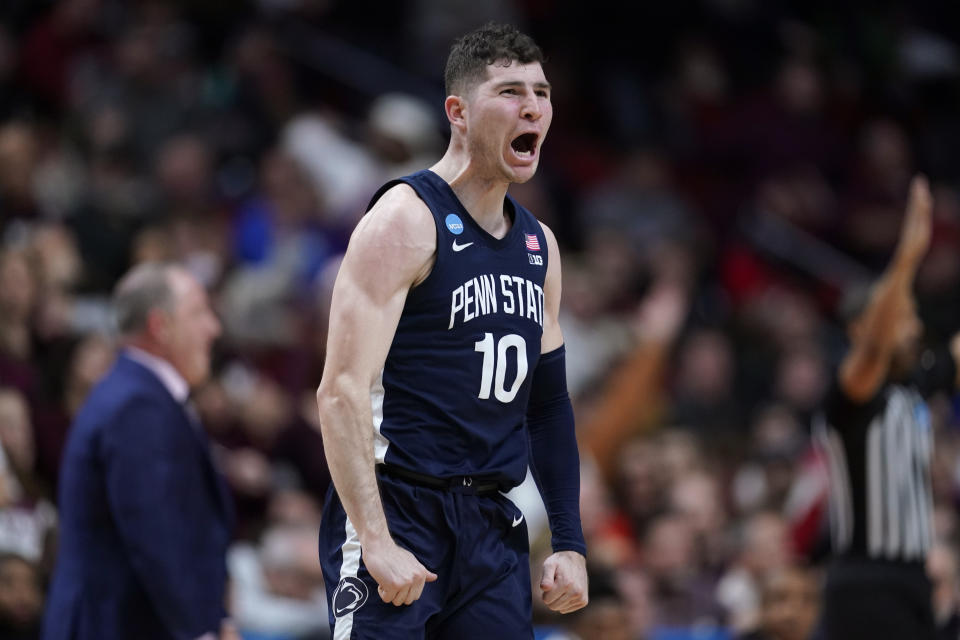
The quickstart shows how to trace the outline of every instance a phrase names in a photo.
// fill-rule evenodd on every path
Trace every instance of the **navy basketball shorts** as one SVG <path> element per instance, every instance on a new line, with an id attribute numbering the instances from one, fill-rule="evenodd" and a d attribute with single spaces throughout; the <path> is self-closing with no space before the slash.
<path id="1" fill-rule="evenodd" d="M 334 640 L 360 639 L 395 640 L 530 640 L 533 636 L 531 617 L 531 585 L 526 524 L 519 509 L 506 497 L 498 493 L 479 495 L 463 491 L 425 487 L 391 476 L 379 475 L 380 491 L 390 533 L 397 544 L 411 552 L 429 570 L 439 576 L 435 582 L 425 584 L 421 597 L 410 605 L 397 606 L 381 601 L 377 584 L 365 568 L 356 532 L 346 516 L 337 493 L 331 488 L 324 508 L 319 541 L 319 553 L 324 577 Z"/>

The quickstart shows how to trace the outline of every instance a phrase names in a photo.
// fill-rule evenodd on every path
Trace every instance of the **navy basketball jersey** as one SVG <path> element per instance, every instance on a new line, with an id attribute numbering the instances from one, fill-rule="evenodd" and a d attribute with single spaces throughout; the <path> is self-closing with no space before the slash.
<path id="1" fill-rule="evenodd" d="M 410 290 L 382 373 L 381 382 L 372 392 L 376 460 L 438 477 L 494 474 L 511 487 L 521 483 L 526 473 L 528 449 L 525 419 L 531 377 L 540 355 L 544 307 L 544 284 L 548 253 L 543 229 L 533 215 L 507 195 L 505 208 L 514 224 L 501 240 L 484 231 L 467 212 L 448 184 L 434 172 L 425 170 L 384 185 L 372 199 L 371 206 L 388 189 L 403 181 L 414 189 L 433 214 L 437 236 L 436 262 L 426 280 Z"/>

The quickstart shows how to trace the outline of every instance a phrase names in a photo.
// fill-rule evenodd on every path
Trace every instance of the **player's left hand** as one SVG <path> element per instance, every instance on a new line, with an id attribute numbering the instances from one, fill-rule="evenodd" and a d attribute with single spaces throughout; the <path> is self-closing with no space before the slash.
<path id="1" fill-rule="evenodd" d="M 588 581 L 585 557 L 574 551 L 560 551 L 549 556 L 543 563 L 543 571 L 540 583 L 543 602 L 552 610 L 564 614 L 572 612 L 586 606 L 588 599 Z"/>

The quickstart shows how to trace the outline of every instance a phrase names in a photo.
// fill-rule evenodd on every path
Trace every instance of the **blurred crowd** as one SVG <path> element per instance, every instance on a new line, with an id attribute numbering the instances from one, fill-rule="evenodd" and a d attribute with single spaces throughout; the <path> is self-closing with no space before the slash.
<path id="1" fill-rule="evenodd" d="M 8 0 L 0 5 L 0 638 L 35 638 L 56 548 L 58 467 L 71 418 L 115 357 L 108 294 L 126 268 L 143 260 L 178 260 L 208 287 L 226 331 L 216 347 L 214 379 L 194 396 L 240 515 L 229 559 L 232 613 L 246 640 L 323 639 L 329 632 L 316 541 L 320 509 L 329 483 L 313 398 L 324 360 L 328 298 L 346 240 L 375 189 L 387 179 L 433 164 L 446 146 L 441 70 L 451 39 L 488 19 L 515 22 L 545 48 L 556 114 L 536 179 L 510 192 L 556 231 L 564 258 L 563 324 L 582 460 L 582 513 L 589 551 L 591 603 L 578 613 L 561 618 L 534 604 L 540 638 L 660 640 L 706 639 L 805 640 L 816 622 L 827 542 L 825 469 L 809 440 L 810 423 L 846 345 L 840 311 L 883 268 L 897 237 L 909 178 L 921 170 L 933 180 L 935 202 L 933 247 L 918 276 L 920 310 L 933 343 L 960 329 L 960 77 L 960 10 L 944 2 L 805 3 L 717 0 L 640 3 L 630 21 L 612 0 L 499 0 L 488 2 L 333 0 Z M 937 546 L 929 561 L 938 620 L 957 634 L 960 485 L 960 406 L 952 397 L 933 398 Z M 534 568 L 548 551 L 549 536 L 535 506 L 529 510 Z M 515 493 L 521 505 L 536 505 L 526 485 Z"/>

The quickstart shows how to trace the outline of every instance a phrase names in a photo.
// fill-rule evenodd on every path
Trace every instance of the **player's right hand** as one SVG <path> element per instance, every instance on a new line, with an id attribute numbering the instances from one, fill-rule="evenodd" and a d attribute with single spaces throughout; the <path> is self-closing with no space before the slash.
<path id="1" fill-rule="evenodd" d="M 911 182 L 909 197 L 907 205 L 898 248 L 899 252 L 906 258 L 914 262 L 920 262 L 929 248 L 931 236 L 933 200 L 927 179 L 921 175 L 916 175 Z"/>
<path id="2" fill-rule="evenodd" d="M 398 606 L 411 604 L 421 596 L 425 583 L 437 580 L 437 575 L 426 569 L 412 553 L 396 545 L 393 541 L 389 540 L 382 543 L 364 546 L 362 553 L 364 563 L 368 571 L 379 585 L 378 592 L 383 601 Z"/>

